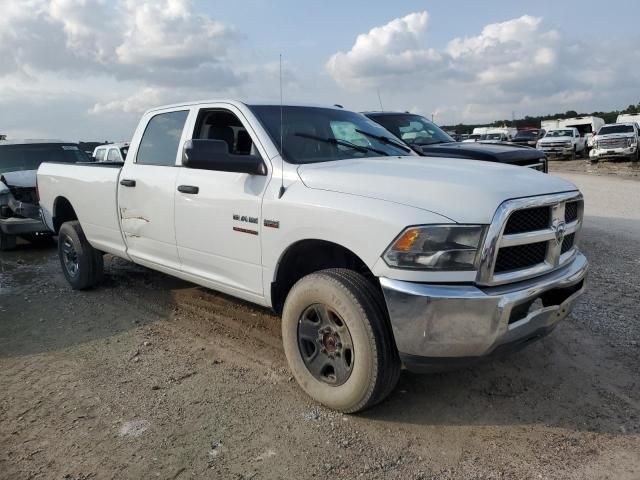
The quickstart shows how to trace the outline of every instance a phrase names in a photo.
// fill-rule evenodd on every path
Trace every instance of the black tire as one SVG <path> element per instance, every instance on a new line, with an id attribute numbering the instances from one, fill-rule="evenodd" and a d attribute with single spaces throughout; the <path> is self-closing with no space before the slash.
<path id="1" fill-rule="evenodd" d="M 636 154 L 631 158 L 631 161 L 635 163 L 639 161 L 640 161 L 640 146 L 638 146 L 636 150 Z"/>
<path id="2" fill-rule="evenodd" d="M 15 249 L 17 237 L 14 235 L 8 235 L 4 233 L 0 232 L 0 251 L 7 251 Z"/>
<path id="3" fill-rule="evenodd" d="M 291 289 L 284 305 L 282 327 L 284 350 L 294 377 L 305 392 L 317 401 L 332 409 L 347 413 L 356 413 L 381 402 L 394 388 L 398 379 L 401 365 L 380 292 L 361 275 L 349 270 L 333 269 L 313 273 L 299 280 Z M 342 328 L 328 335 L 325 328 L 318 329 L 316 337 L 299 334 L 304 321 L 308 327 L 307 312 L 318 307 L 331 315 Z M 340 353 L 338 360 L 331 358 L 330 344 L 324 343 L 327 336 L 332 340 L 334 333 L 338 339 L 332 343 L 340 347 L 343 341 L 352 347 Z M 338 372 L 324 374 L 325 368 L 332 372 L 333 366 L 342 359 L 351 358 L 349 374 L 339 378 Z M 317 365 L 326 365 L 322 369 L 306 366 L 310 361 Z M 303 352 L 305 346 L 313 350 Z M 320 328 L 320 314 L 317 319 Z M 307 338 L 315 338 L 312 343 Z"/>
<path id="4" fill-rule="evenodd" d="M 574 146 L 571 156 L 571 160 L 576 160 L 577 156 L 577 147 Z"/>
<path id="5" fill-rule="evenodd" d="M 103 279 L 103 258 L 102 253 L 96 250 L 90 245 L 85 236 L 78 221 L 71 221 L 63 224 L 60 229 L 58 236 L 58 252 L 61 265 L 65 277 L 73 289 L 78 290 L 82 290 L 90 288 L 98 284 Z"/>

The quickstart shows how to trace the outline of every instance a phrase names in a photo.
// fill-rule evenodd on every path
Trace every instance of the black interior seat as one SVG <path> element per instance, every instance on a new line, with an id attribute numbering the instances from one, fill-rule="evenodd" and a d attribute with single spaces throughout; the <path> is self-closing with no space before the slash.
<path id="1" fill-rule="evenodd" d="M 235 137 L 234 132 L 232 128 L 228 126 L 217 126 L 213 125 L 209 127 L 208 135 L 208 139 L 222 140 L 226 142 L 228 146 L 229 153 L 233 153 L 234 149 L 234 143 Z"/>
<path id="2" fill-rule="evenodd" d="M 246 130 L 239 130 L 237 134 L 237 138 L 236 153 L 242 155 L 248 155 L 251 153 L 252 145 L 252 141 L 250 136 Z"/>

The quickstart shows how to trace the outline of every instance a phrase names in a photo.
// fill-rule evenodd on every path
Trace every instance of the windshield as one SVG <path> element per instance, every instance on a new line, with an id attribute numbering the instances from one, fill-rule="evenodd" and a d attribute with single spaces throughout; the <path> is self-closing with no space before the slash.
<path id="1" fill-rule="evenodd" d="M 527 130 L 525 131 L 518 131 L 518 132 L 514 138 L 515 139 L 534 139 L 538 137 L 539 131 L 535 130 Z"/>
<path id="2" fill-rule="evenodd" d="M 282 149 L 286 161 L 297 164 L 301 164 L 369 157 L 415 155 L 412 151 L 379 125 L 361 114 L 344 110 L 328 108 L 312 107 L 284 106 L 282 110 L 282 134 L 284 145 Z M 250 108 L 266 129 L 275 145 L 281 149 L 281 108 L 278 104 L 266 106 L 250 106 Z"/>
<path id="3" fill-rule="evenodd" d="M 490 133 L 485 136 L 485 140 L 501 140 L 504 138 L 502 133 Z"/>
<path id="4" fill-rule="evenodd" d="M 546 137 L 570 137 L 574 134 L 572 130 L 549 130 L 545 136 Z"/>
<path id="5" fill-rule="evenodd" d="M 598 135 L 616 134 L 627 133 L 634 133 L 633 125 L 613 125 L 611 126 L 604 126 L 599 130 Z"/>
<path id="6" fill-rule="evenodd" d="M 39 166 L 42 162 L 58 162 L 65 163 L 88 162 L 93 161 L 89 157 L 74 144 L 33 143 L 35 144 L 0 144 L 0 173 L 29 170 L 37 170 Z"/>
<path id="7" fill-rule="evenodd" d="M 441 143 L 447 143 L 456 142 L 453 138 L 433 123 L 421 116 L 410 114 L 372 114 L 370 117 L 396 136 L 411 145 L 429 145 Z"/>

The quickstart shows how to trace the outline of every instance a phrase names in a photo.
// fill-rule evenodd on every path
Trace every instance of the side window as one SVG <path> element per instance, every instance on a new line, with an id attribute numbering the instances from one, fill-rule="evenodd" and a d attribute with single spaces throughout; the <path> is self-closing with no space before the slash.
<path id="1" fill-rule="evenodd" d="M 96 161 L 101 162 L 105 160 L 105 149 L 98 149 L 96 152 Z"/>
<path id="2" fill-rule="evenodd" d="M 121 159 L 118 150 L 114 148 L 113 148 L 109 150 L 107 157 L 107 161 L 110 162 L 117 162 L 121 161 Z"/>
<path id="3" fill-rule="evenodd" d="M 200 112 L 193 136 L 194 139 L 200 139 L 219 140 L 224 141 L 227 145 L 229 153 L 235 155 L 259 155 L 249 134 L 237 116 L 228 110 L 204 110 Z"/>
<path id="4" fill-rule="evenodd" d="M 175 165 L 178 148 L 185 122 L 188 115 L 188 111 L 178 111 L 174 112 L 162 113 L 151 118 L 142 137 L 138 150 L 136 160 L 138 164 L 152 165 L 171 166 Z"/>

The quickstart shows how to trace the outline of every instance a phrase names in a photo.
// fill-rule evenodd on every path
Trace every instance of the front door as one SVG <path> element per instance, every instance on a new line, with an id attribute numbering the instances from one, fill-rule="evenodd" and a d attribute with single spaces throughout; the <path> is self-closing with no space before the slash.
<path id="1" fill-rule="evenodd" d="M 186 168 L 182 167 L 179 171 L 176 185 L 175 212 L 176 240 L 183 271 L 211 282 L 212 286 L 231 293 L 263 296 L 261 260 L 261 203 L 264 190 L 269 180 L 269 176 L 264 176 Z M 224 140 L 227 144 L 229 152 L 235 155 L 260 155 L 257 138 L 239 111 L 229 106 L 225 108 L 202 109 L 198 114 L 192 138 Z"/>
<path id="2" fill-rule="evenodd" d="M 140 263 L 180 270 L 180 264 L 177 251 L 174 221 L 174 199 L 177 176 L 180 169 L 176 167 L 177 155 L 182 142 L 183 130 L 189 112 L 186 110 L 157 113 L 150 118 L 136 148 L 132 144 L 132 153 L 135 157 L 127 160 L 121 172 L 118 187 L 118 202 L 121 226 L 127 246 L 127 252 L 132 259 Z"/>

